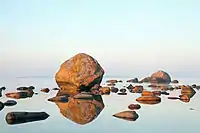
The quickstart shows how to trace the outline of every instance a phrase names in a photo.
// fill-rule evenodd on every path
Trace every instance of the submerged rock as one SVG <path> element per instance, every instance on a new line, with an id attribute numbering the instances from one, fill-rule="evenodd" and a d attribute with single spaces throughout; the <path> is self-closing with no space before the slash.
<path id="1" fill-rule="evenodd" d="M 120 118 L 125 120 L 134 121 L 138 119 L 139 117 L 139 115 L 134 111 L 122 111 L 124 112 L 120 112 L 113 115 L 115 117 Z"/>
<path id="2" fill-rule="evenodd" d="M 65 93 L 71 94 L 82 91 L 89 91 L 93 86 L 97 84 L 100 85 L 101 82 L 104 74 L 104 70 L 103 69 L 97 61 L 92 57 L 84 53 L 79 53 L 63 63 L 60 67 L 59 71 L 56 73 L 55 78 L 58 85 L 61 90 L 67 92 Z"/>
<path id="3" fill-rule="evenodd" d="M 161 94 L 164 95 L 170 95 L 168 92 L 164 91 L 162 91 Z"/>
<path id="4" fill-rule="evenodd" d="M 17 104 L 17 102 L 13 100 L 8 100 L 3 104 L 6 106 L 13 106 Z"/>
<path id="5" fill-rule="evenodd" d="M 131 104 L 127 107 L 132 110 L 137 110 L 141 108 L 142 107 L 138 104 Z"/>
<path id="6" fill-rule="evenodd" d="M 6 122 L 9 124 L 18 124 L 30 122 L 36 121 L 43 120 L 47 119 L 49 116 L 46 112 L 11 112 L 7 114 L 6 117 Z"/>
<path id="7" fill-rule="evenodd" d="M 41 91 L 42 92 L 48 93 L 50 91 L 49 88 L 42 88 Z"/>
<path id="8" fill-rule="evenodd" d="M 4 104 L 0 101 L 0 111 L 4 108 Z"/>
<path id="9" fill-rule="evenodd" d="M 161 98 L 156 96 L 143 96 L 136 99 L 136 101 L 140 102 L 138 103 L 149 104 L 156 104 L 161 102 Z"/>

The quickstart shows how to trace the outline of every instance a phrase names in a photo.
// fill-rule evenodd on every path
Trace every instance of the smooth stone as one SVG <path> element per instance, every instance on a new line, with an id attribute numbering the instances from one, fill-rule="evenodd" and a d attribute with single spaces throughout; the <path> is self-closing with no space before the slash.
<path id="1" fill-rule="evenodd" d="M 144 91 L 140 94 L 143 96 L 155 96 L 155 94 L 153 92 L 149 91 Z"/>
<path id="2" fill-rule="evenodd" d="M 13 100 L 8 100 L 3 104 L 6 106 L 13 106 L 17 104 L 17 102 Z"/>
<path id="3" fill-rule="evenodd" d="M 125 93 L 126 91 L 126 89 L 122 89 L 124 88 L 120 89 L 120 92 Z"/>
<path id="4" fill-rule="evenodd" d="M 122 111 L 124 112 L 120 112 L 113 115 L 115 117 L 120 118 L 125 120 L 134 121 L 138 119 L 139 117 L 139 115 L 134 111 Z"/>
<path id="5" fill-rule="evenodd" d="M 161 102 L 161 98 L 156 96 L 143 96 L 136 99 L 136 101 L 140 102 L 138 103 L 149 104 L 156 104 Z"/>
<path id="6" fill-rule="evenodd" d="M 155 96 L 160 96 L 161 95 L 161 91 L 153 91 L 152 94 L 153 92 Z"/>
<path id="7" fill-rule="evenodd" d="M 7 124 L 18 124 L 30 122 L 44 120 L 48 118 L 49 116 L 50 115 L 45 112 L 11 112 L 7 114 L 5 119 L 6 119 Z"/>
<path id="8" fill-rule="evenodd" d="M 51 90 L 61 90 L 58 88 L 54 88 Z"/>
<path id="9" fill-rule="evenodd" d="M 42 88 L 41 91 L 42 92 L 48 93 L 50 91 L 49 88 Z"/>
<path id="10" fill-rule="evenodd" d="M 132 110 L 137 110 L 141 108 L 142 107 L 138 104 L 131 104 L 127 107 Z"/>
<path id="11" fill-rule="evenodd" d="M 115 87 L 111 87 L 110 91 L 114 93 L 116 93 L 120 90 L 119 89 Z"/>

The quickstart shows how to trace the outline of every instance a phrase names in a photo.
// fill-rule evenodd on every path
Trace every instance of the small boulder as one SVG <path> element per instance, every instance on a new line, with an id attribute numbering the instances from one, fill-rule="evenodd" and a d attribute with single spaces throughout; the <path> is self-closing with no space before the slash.
<path id="1" fill-rule="evenodd" d="M 176 84 L 180 83 L 179 82 L 178 80 L 174 80 L 172 81 L 171 82 L 171 83 Z"/>
<path id="2" fill-rule="evenodd" d="M 110 91 L 111 89 L 111 92 L 116 93 L 120 90 L 119 89 L 115 87 L 111 87 Z"/>
<path id="3" fill-rule="evenodd" d="M 70 96 L 64 95 L 62 96 L 56 96 L 48 99 L 48 101 L 55 102 L 68 102 L 68 97 Z"/>
<path id="4" fill-rule="evenodd" d="M 153 91 L 152 94 L 153 92 L 155 96 L 160 96 L 161 95 L 161 91 Z"/>
<path id="5" fill-rule="evenodd" d="M 143 96 L 155 96 L 155 94 L 153 92 L 149 91 L 144 91 L 140 94 Z"/>
<path id="6" fill-rule="evenodd" d="M 138 86 L 133 86 L 135 87 L 131 89 L 130 92 L 133 93 L 142 93 L 143 89 L 144 90 L 143 86 L 137 85 Z"/>
<path id="7" fill-rule="evenodd" d="M 3 104 L 6 106 L 13 106 L 17 104 L 17 102 L 13 100 L 8 100 Z"/>
<path id="8" fill-rule="evenodd" d="M 127 107 L 131 110 L 137 110 L 141 108 L 142 107 L 138 104 L 131 104 Z"/>
<path id="9" fill-rule="evenodd" d="M 42 92 L 48 93 L 50 91 L 49 88 L 42 88 L 41 91 Z"/>
<path id="10" fill-rule="evenodd" d="M 127 90 L 123 88 L 119 90 L 121 91 L 119 92 L 125 93 L 126 91 Z"/>
<path id="11" fill-rule="evenodd" d="M 127 80 L 127 82 L 136 83 L 140 82 L 138 80 L 138 78 L 134 78 L 134 79 Z"/>
<path id="12" fill-rule="evenodd" d="M 181 95 L 179 96 L 181 101 L 186 102 L 186 103 L 190 101 L 190 98 L 186 95 Z"/>
<path id="13" fill-rule="evenodd" d="M 118 80 L 116 80 L 110 79 L 112 80 L 108 80 L 105 82 L 114 84 L 118 82 Z"/>
<path id="14" fill-rule="evenodd" d="M 120 118 L 125 120 L 134 121 L 138 119 L 139 115 L 134 111 L 122 111 L 124 112 L 120 112 L 113 115 L 115 117 Z"/>
<path id="15" fill-rule="evenodd" d="M 120 92 L 116 94 L 120 95 L 127 95 L 127 93 L 125 92 Z"/>
<path id="16" fill-rule="evenodd" d="M 104 94 L 110 94 L 110 87 L 102 87 L 98 90 L 101 92 L 99 93 L 103 95 Z"/>
<path id="17" fill-rule="evenodd" d="M 140 102 L 138 103 L 149 104 L 156 104 L 161 102 L 161 98 L 156 96 L 143 96 L 136 99 L 136 101 Z"/>
<path id="18" fill-rule="evenodd" d="M 194 84 L 190 87 L 195 88 L 198 86 L 195 84 Z"/>

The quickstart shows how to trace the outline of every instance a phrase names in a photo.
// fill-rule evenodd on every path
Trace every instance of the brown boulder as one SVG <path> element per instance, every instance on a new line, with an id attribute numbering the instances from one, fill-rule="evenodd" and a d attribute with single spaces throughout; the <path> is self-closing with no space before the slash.
<path id="1" fill-rule="evenodd" d="M 67 93 L 72 94 L 77 92 L 78 91 L 87 91 L 91 89 L 94 85 L 102 83 L 101 82 L 104 74 L 104 70 L 103 69 L 97 61 L 92 57 L 84 53 L 79 53 L 63 63 L 60 67 L 59 71 L 56 73 L 55 78 L 58 85 L 61 90 L 66 92 Z"/>
<path id="2" fill-rule="evenodd" d="M 138 103 L 149 104 L 156 104 L 161 102 L 161 98 L 160 97 L 152 96 L 143 96 L 136 99 L 136 101 L 140 102 Z"/>
<path id="3" fill-rule="evenodd" d="M 131 89 L 130 90 L 131 93 L 142 93 L 143 89 L 144 90 L 143 86 L 138 85 L 136 86 L 135 86 Z"/>
<path id="4" fill-rule="evenodd" d="M 171 82 L 171 78 L 169 74 L 165 72 L 160 70 L 161 71 L 158 71 L 152 74 L 150 80 L 151 83 L 158 83 L 161 84 L 159 83 L 169 84 Z"/>
<path id="5" fill-rule="evenodd" d="M 48 93 L 50 91 L 49 88 L 42 88 L 41 91 L 42 92 Z"/>
<path id="6" fill-rule="evenodd" d="M 182 95 L 186 95 L 190 98 L 192 98 L 196 93 L 196 92 L 193 88 L 189 86 L 184 86 L 186 87 L 182 87 L 181 93 Z"/>
<path id="7" fill-rule="evenodd" d="M 153 92 L 149 91 L 144 91 L 140 94 L 143 96 L 155 96 L 155 94 Z"/>
<path id="8" fill-rule="evenodd" d="M 127 107 L 131 110 L 137 110 L 141 108 L 142 107 L 138 104 L 131 104 Z"/>

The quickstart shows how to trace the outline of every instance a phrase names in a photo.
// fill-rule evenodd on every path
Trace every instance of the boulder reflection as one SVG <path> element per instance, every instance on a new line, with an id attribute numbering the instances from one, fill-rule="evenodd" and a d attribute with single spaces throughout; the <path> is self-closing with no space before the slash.
<path id="1" fill-rule="evenodd" d="M 76 95 L 72 95 L 68 97 L 68 102 L 56 101 L 54 101 L 60 110 L 60 113 L 65 117 L 78 124 L 79 124 L 83 125 L 88 123 L 94 120 L 100 113 L 103 110 L 104 106 L 104 104 L 101 95 L 92 95 L 91 93 L 92 99 L 84 99 L 84 97 L 80 99 L 81 98 L 76 98 Z M 81 96 L 83 94 L 81 93 L 77 94 Z M 58 92 L 57 96 L 60 97 L 60 95 Z"/>

